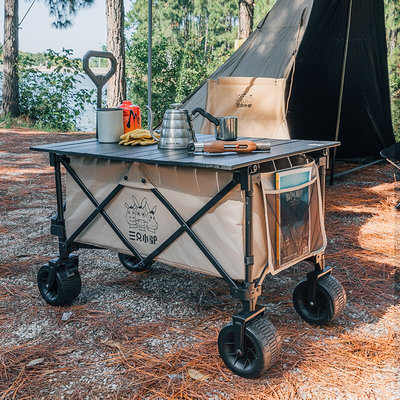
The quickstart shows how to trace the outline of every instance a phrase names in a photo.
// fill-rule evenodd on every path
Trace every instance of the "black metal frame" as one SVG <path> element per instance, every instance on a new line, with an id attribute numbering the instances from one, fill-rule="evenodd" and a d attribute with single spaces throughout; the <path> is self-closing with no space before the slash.
<path id="1" fill-rule="evenodd" d="M 78 265 L 78 257 L 70 253 L 79 248 L 92 247 L 73 242 L 99 213 L 137 260 L 139 267 L 147 265 L 157 256 L 184 233 L 186 232 L 205 256 L 229 285 L 231 296 L 242 303 L 242 311 L 233 316 L 234 335 L 236 351 L 239 356 L 244 352 L 245 325 L 256 317 L 265 313 L 265 308 L 256 304 L 258 298 L 261 294 L 261 288 L 268 271 L 268 263 L 259 277 L 253 277 L 254 256 L 253 251 L 253 186 L 260 181 L 258 163 L 236 170 L 233 175 L 233 179 L 190 218 L 186 220 L 179 214 L 168 200 L 155 188 L 150 190 L 159 200 L 181 226 L 152 252 L 148 256 L 144 257 L 135 249 L 109 216 L 105 210 L 106 205 L 125 187 L 119 183 L 100 204 L 69 164 L 69 158 L 65 155 L 50 152 L 50 165 L 55 167 L 55 179 L 57 206 L 57 214 L 52 218 L 51 233 L 58 237 L 60 257 L 51 261 L 51 272 L 48 279 L 49 286 L 55 278 L 56 268 L 76 269 Z M 225 196 L 239 184 L 244 193 L 245 201 L 245 241 L 244 250 L 245 278 L 243 282 L 233 280 L 190 227 L 203 216 Z M 70 236 L 66 238 L 63 196 L 60 165 L 65 168 L 72 178 L 93 204 L 95 209 Z M 330 272 L 331 268 L 325 268 L 324 255 L 321 253 L 307 260 L 315 265 L 315 270 L 306 275 L 309 289 L 310 299 L 315 299 L 317 282 L 320 277 Z M 318 158 L 319 172 L 321 176 L 322 193 L 324 202 L 325 169 L 327 162 L 327 151 Z"/>

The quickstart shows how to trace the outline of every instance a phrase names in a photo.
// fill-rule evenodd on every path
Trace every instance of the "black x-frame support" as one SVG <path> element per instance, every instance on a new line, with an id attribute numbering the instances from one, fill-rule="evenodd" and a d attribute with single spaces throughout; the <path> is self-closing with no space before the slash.
<path id="1" fill-rule="evenodd" d="M 101 215 L 122 242 L 138 261 L 138 266 L 143 266 L 148 264 L 171 244 L 186 232 L 204 255 L 228 284 L 233 298 L 241 301 L 243 308 L 241 312 L 233 316 L 235 346 L 238 351 L 243 351 L 245 329 L 245 325 L 258 315 L 264 314 L 266 308 L 256 305 L 257 300 L 261 293 L 261 285 L 267 273 L 266 265 L 260 277 L 254 280 L 253 273 L 254 256 L 253 251 L 253 223 L 252 219 L 253 199 L 253 183 L 259 181 L 258 165 L 254 165 L 240 169 L 235 172 L 231 181 L 217 193 L 189 219 L 185 220 L 157 188 L 149 189 L 159 200 L 181 226 L 151 253 L 144 258 L 132 245 L 105 210 L 106 206 L 114 199 L 125 185 L 119 184 L 99 203 L 71 166 L 67 156 L 55 153 L 50 153 L 50 165 L 55 168 L 55 176 L 57 207 L 57 214 L 52 219 L 51 233 L 58 236 L 60 258 L 52 260 L 53 269 L 60 267 L 66 268 L 71 267 L 77 268 L 77 256 L 70 253 L 81 247 L 88 247 L 75 242 L 74 241 L 97 216 Z M 223 267 L 204 244 L 191 227 L 213 207 L 239 184 L 245 196 L 245 252 L 244 256 L 245 272 L 245 280 L 241 282 L 232 279 Z M 93 205 L 94 209 L 72 234 L 66 239 L 63 192 L 62 194 L 61 164 Z"/>
<path id="2" fill-rule="evenodd" d="M 125 186 L 118 183 L 100 204 L 70 165 L 70 161 L 67 156 L 56 153 L 50 153 L 50 165 L 54 167 L 57 205 L 57 214 L 52 218 L 51 233 L 58 236 L 59 250 L 59 258 L 51 260 L 49 264 L 51 268 L 48 280 L 54 280 L 56 268 L 69 268 L 74 269 L 78 267 L 78 257 L 70 253 L 81 247 L 89 247 L 75 242 L 74 241 L 97 216 L 101 215 L 107 223 L 137 260 L 139 267 L 147 265 L 183 234 L 187 233 L 204 255 L 228 284 L 230 288 L 231 297 L 242 302 L 242 311 L 233 316 L 234 336 L 236 352 L 240 354 L 243 350 L 246 325 L 256 317 L 265 313 L 265 308 L 256 304 L 258 298 L 261 294 L 261 288 L 268 271 L 268 263 L 258 277 L 254 277 L 253 270 L 254 259 L 253 248 L 253 184 L 260 182 L 259 165 L 255 164 L 236 170 L 231 181 L 217 193 L 189 219 L 185 220 L 157 188 L 149 189 L 181 226 L 152 252 L 145 257 L 140 254 L 125 236 L 105 210 L 107 206 Z M 215 205 L 237 186 L 239 185 L 244 194 L 245 204 L 245 233 L 244 253 L 245 277 L 244 281 L 233 280 L 196 234 L 191 227 Z M 71 177 L 94 206 L 94 209 L 72 234 L 66 239 L 64 211 L 65 207 L 62 190 L 61 165 L 65 168 Z M 309 286 L 308 290 L 310 298 L 315 298 L 317 279 L 330 272 L 330 268 L 325 268 L 323 253 L 308 260 L 315 265 L 315 270 L 306 275 Z M 319 161 L 320 171 L 320 176 L 324 178 L 326 161 L 324 154 Z M 321 191 L 324 195 L 324 186 Z M 322 179 L 323 185 L 326 179 Z"/>

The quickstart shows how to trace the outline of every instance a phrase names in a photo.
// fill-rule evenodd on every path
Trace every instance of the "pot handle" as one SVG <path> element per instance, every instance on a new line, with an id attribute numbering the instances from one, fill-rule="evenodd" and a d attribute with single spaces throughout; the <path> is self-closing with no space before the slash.
<path id="1" fill-rule="evenodd" d="M 198 112 L 200 114 L 214 124 L 214 125 L 219 126 L 219 120 L 215 117 L 210 114 L 201 108 L 199 107 L 198 107 L 194 109 L 193 110 L 191 113 L 192 116 Z"/>
<path id="2" fill-rule="evenodd" d="M 149 121 L 148 123 L 150 135 L 152 136 L 152 138 L 158 142 L 159 142 L 160 139 L 153 133 L 152 124 L 153 126 L 153 114 L 151 108 L 146 105 L 145 107 L 147 108 L 149 115 Z"/>

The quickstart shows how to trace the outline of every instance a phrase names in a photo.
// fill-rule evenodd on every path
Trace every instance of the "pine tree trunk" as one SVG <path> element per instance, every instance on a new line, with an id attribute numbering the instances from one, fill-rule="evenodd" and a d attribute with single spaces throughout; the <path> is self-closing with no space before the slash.
<path id="1" fill-rule="evenodd" d="M 107 30 L 107 50 L 115 56 L 117 63 L 117 68 L 115 73 L 112 78 L 108 81 L 107 90 L 107 107 L 114 107 L 118 105 L 126 98 L 125 63 L 124 20 L 124 11 L 123 0 L 106 0 Z"/>
<path id="2" fill-rule="evenodd" d="M 254 0 L 239 0 L 239 39 L 246 39 L 251 33 L 253 29 L 254 5 Z"/>
<path id="3" fill-rule="evenodd" d="M 13 118 L 19 115 L 19 96 L 18 73 L 17 63 L 18 55 L 18 0 L 5 0 L 4 9 L 4 40 L 3 55 L 4 59 L 3 64 L 3 82 L 1 112 L 2 115 L 9 113 Z"/>

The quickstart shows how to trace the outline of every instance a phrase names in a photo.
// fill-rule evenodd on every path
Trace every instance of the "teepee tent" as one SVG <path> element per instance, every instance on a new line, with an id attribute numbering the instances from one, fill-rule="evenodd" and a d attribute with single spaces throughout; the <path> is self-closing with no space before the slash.
<path id="1" fill-rule="evenodd" d="M 278 0 L 276 4 L 237 51 L 195 91 L 184 100 L 184 108 L 190 110 L 201 107 L 218 116 L 230 114 L 239 116 L 239 135 L 324 140 L 334 140 L 337 134 L 342 144 L 337 153 L 342 157 L 378 156 L 380 150 L 394 143 L 394 138 L 391 120 L 383 0 Z M 195 132 L 212 133 L 209 123 L 199 116 L 194 119 Z M 339 96 L 343 72 L 343 96 Z M 264 119 L 257 128 L 254 119 Z M 345 29 L 349 26 L 350 30 L 347 38 Z M 345 53 L 347 62 L 343 68 Z"/>

